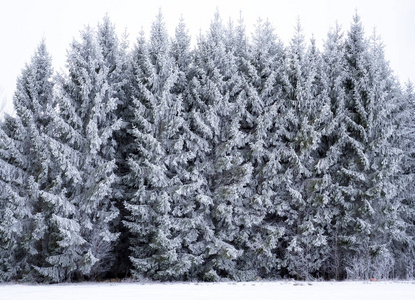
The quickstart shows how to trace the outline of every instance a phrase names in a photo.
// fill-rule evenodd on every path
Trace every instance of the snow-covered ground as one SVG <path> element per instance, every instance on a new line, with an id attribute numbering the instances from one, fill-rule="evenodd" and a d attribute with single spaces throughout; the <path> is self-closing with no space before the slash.
<path id="1" fill-rule="evenodd" d="M 259 282 L 235 283 L 174 283 L 164 284 L 148 283 L 144 284 L 138 283 L 118 283 L 84 284 L 33 285 L 11 284 L 0 285 L 0 300 L 7 300 L 120 300 L 153 300 L 157 299 L 176 300 L 233 299 L 242 300 L 246 299 L 253 300 L 257 299 L 262 300 L 270 299 L 275 300 L 315 300 L 322 300 L 326 299 L 335 300 L 408 300 L 415 299 L 415 282 L 388 281 L 384 282 L 298 282 L 284 281 L 270 282 L 263 281 Z"/>

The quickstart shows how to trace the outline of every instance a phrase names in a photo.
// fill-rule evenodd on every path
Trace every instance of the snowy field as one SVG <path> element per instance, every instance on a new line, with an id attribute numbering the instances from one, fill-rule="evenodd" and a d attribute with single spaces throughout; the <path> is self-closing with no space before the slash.
<path id="1" fill-rule="evenodd" d="M 301 282 L 280 281 L 276 282 L 219 283 L 178 283 L 162 284 L 148 283 L 144 284 L 138 283 L 118 283 L 84 284 L 33 285 L 16 285 L 8 284 L 0 285 L 0 300 L 106 300 L 116 300 L 120 299 L 137 300 L 150 300 L 161 299 L 176 300 L 233 299 L 242 300 L 246 299 L 253 300 L 257 299 L 264 300 L 268 299 L 277 300 L 322 300 L 326 299 L 341 300 L 408 300 L 415 299 L 415 282 L 387 281 L 383 282 Z"/>

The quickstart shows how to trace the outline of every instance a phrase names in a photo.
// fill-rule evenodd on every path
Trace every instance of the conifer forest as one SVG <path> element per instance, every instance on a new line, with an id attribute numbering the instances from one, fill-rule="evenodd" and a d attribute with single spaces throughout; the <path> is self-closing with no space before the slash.
<path id="1" fill-rule="evenodd" d="M 204 281 L 272 279 L 321 280 L 415 278 L 415 92 L 412 83 L 400 83 L 389 66 L 380 36 L 366 33 L 358 14 L 351 16 L 349 29 L 333 25 L 319 49 L 314 39 L 305 39 L 299 20 L 290 42 L 283 43 L 269 21 L 257 21 L 252 32 L 246 31 L 243 19 L 224 23 L 218 13 L 214 14 L 209 28 L 191 40 L 185 21 L 179 19 L 174 35 L 170 36 L 160 12 L 154 19 L 150 33 L 143 32 L 131 45 L 126 37 L 117 36 L 114 25 L 107 16 L 95 27 L 86 27 L 68 47 L 66 69 L 55 73 L 46 43 L 42 41 L 18 79 L 13 99 L 15 113 L 0 120 L 0 281 L 47 282 L 97 281 L 112 278 L 167 281 Z"/>

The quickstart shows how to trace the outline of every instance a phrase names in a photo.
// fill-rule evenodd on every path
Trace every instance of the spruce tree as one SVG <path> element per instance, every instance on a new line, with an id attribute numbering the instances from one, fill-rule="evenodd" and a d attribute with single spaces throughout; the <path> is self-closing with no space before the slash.
<path id="1" fill-rule="evenodd" d="M 27 263 L 28 253 L 23 244 L 30 230 L 30 222 L 32 218 L 32 211 L 30 206 L 26 202 L 26 184 L 28 176 L 25 167 L 27 162 L 27 158 L 22 148 L 23 141 L 25 138 L 24 129 L 19 120 L 6 115 L 0 129 L 0 163 L 1 167 L 0 176 L 0 216 L 1 220 L 0 227 L 0 281 L 7 281 L 15 279 L 21 279 L 27 271 Z"/>
<path id="2" fill-rule="evenodd" d="M 114 171 L 117 179 L 112 186 L 112 200 L 114 204 L 119 211 L 119 215 L 112 224 L 112 231 L 120 234 L 113 250 L 112 258 L 113 262 L 111 272 L 108 276 L 126 276 L 130 267 L 128 244 L 129 235 L 128 230 L 122 223 L 123 218 L 127 213 L 124 206 L 124 202 L 126 198 L 126 186 L 123 181 L 123 177 L 128 173 L 127 158 L 129 152 L 128 147 L 131 138 L 127 132 L 129 108 L 129 90 L 128 86 L 129 58 L 127 51 L 128 46 L 127 35 L 120 41 L 115 31 L 115 27 L 108 16 L 105 16 L 101 23 L 97 26 L 97 40 L 104 64 L 107 69 L 107 79 L 108 83 L 111 88 L 111 95 L 114 99 L 115 108 L 106 114 L 106 118 L 111 122 L 119 124 L 113 134 L 109 151 L 106 155 L 107 159 L 114 160 L 115 158 L 116 168 Z"/>
<path id="3" fill-rule="evenodd" d="M 330 278 L 340 279 L 344 277 L 344 252 L 341 246 L 348 241 L 343 235 L 342 217 L 347 208 L 347 204 L 344 200 L 344 198 L 338 187 L 338 176 L 341 167 L 343 143 L 346 139 L 345 120 L 346 115 L 345 106 L 345 96 L 344 83 L 346 74 L 345 69 L 345 49 L 343 39 L 343 34 L 340 26 L 338 25 L 329 31 L 322 55 L 321 90 L 321 104 L 329 109 L 323 109 L 326 116 L 322 118 L 321 137 L 315 169 L 316 174 L 321 178 L 320 181 L 315 183 L 314 193 L 315 197 L 319 197 L 322 204 L 326 207 L 325 212 L 328 223 L 326 228 L 328 255 L 327 259 L 322 268 L 322 274 Z"/>
<path id="4" fill-rule="evenodd" d="M 14 105 L 17 115 L 15 119 L 8 116 L 3 128 L 3 160 L 9 167 L 14 166 L 15 173 L 19 169 L 14 181 L 10 178 L 10 174 L 4 178 L 5 190 L 4 207 L 6 211 L 12 207 L 16 207 L 7 213 L 3 226 L 8 225 L 11 230 L 8 234 L 6 227 L 4 228 L 10 248 L 15 253 L 9 253 L 9 259 L 14 261 L 14 266 L 9 266 L 9 273 L 12 271 L 14 279 L 35 280 L 37 275 L 34 270 L 38 264 L 44 257 L 47 250 L 44 246 L 47 218 L 47 204 L 45 199 L 49 196 L 48 188 L 51 182 L 50 178 L 49 125 L 51 120 L 48 114 L 53 101 L 52 94 L 53 85 L 51 81 L 52 72 L 51 59 L 46 49 L 45 42 L 42 41 L 31 61 L 25 68 L 17 82 L 17 87 L 14 98 Z M 13 234 L 14 230 L 20 231 Z"/>
<path id="5" fill-rule="evenodd" d="M 113 244 L 119 234 L 112 232 L 111 222 L 118 216 L 118 211 L 114 205 L 112 187 L 116 179 L 114 172 L 115 167 L 114 152 L 115 144 L 113 134 L 120 126 L 119 120 L 113 118 L 111 114 L 117 107 L 117 101 L 113 87 L 109 81 L 111 69 L 105 62 L 94 32 L 89 26 L 81 34 L 81 42 L 74 41 L 68 54 L 69 77 L 59 76 L 57 84 L 58 88 L 53 116 L 56 142 L 52 150 L 55 157 L 56 167 L 60 171 L 58 179 L 59 191 L 57 199 L 53 202 L 54 208 L 52 219 L 55 224 L 55 245 L 46 260 L 48 264 L 38 269 L 42 275 L 52 281 L 60 281 L 87 278 L 94 278 L 105 273 L 111 266 L 111 252 Z"/>
<path id="6" fill-rule="evenodd" d="M 337 179 L 339 183 L 339 189 L 346 204 L 346 208 L 343 214 L 342 222 L 343 228 L 343 242 L 346 254 L 344 261 L 349 277 L 361 278 L 369 276 L 368 265 L 370 261 L 369 244 L 369 239 L 371 232 L 371 226 L 366 213 L 372 213 L 370 203 L 362 196 L 368 180 L 366 172 L 369 168 L 369 160 L 365 145 L 366 138 L 367 113 L 365 105 L 367 101 L 368 63 L 368 48 L 360 18 L 356 13 L 345 43 L 346 76 L 344 81 L 345 97 L 345 116 L 343 129 L 342 161 L 338 163 L 340 167 L 339 175 Z"/>
<path id="7" fill-rule="evenodd" d="M 399 146 L 394 144 L 393 140 L 396 133 L 393 122 L 400 95 L 396 80 L 384 56 L 383 45 L 375 30 L 369 41 L 369 76 L 370 80 L 369 99 L 370 110 L 368 116 L 370 124 L 367 129 L 368 133 L 371 171 L 370 172 L 371 186 L 366 193 L 372 203 L 374 214 L 372 221 L 374 229 L 372 236 L 373 241 L 371 246 L 373 270 L 371 275 L 377 278 L 391 278 L 395 262 L 393 256 L 393 242 L 406 240 L 405 227 L 399 214 L 400 204 L 398 198 L 399 188 L 396 187 L 400 163 L 402 156 Z"/>
<path id="8" fill-rule="evenodd" d="M 210 203 L 213 207 L 211 214 L 214 235 L 208 246 L 206 269 L 206 279 L 215 280 L 227 276 L 236 278 L 240 276 L 236 262 L 243 252 L 243 241 L 240 237 L 247 220 L 246 201 L 246 186 L 250 179 L 252 170 L 250 163 L 244 158 L 246 135 L 241 129 L 241 123 L 245 113 L 246 100 L 243 94 L 243 84 L 238 69 L 237 59 L 230 46 L 227 50 L 225 32 L 219 15 L 217 12 L 205 37 L 200 38 L 195 56 L 195 78 L 192 83 L 194 87 L 194 121 L 200 135 L 206 138 L 210 146 L 205 153 L 206 157 L 204 164 L 204 175 L 208 183 Z"/>
<path id="9" fill-rule="evenodd" d="M 284 232 L 284 226 L 282 218 L 278 216 L 277 210 L 282 208 L 277 197 L 279 193 L 278 187 L 280 183 L 281 166 L 278 162 L 280 158 L 279 134 L 277 130 L 279 126 L 279 116 L 282 111 L 282 89 L 285 78 L 286 54 L 283 45 L 275 33 L 269 21 L 258 20 L 252 39 L 252 46 L 249 57 L 252 68 L 247 69 L 246 73 L 248 85 L 248 92 L 247 115 L 245 127 L 248 128 L 249 142 L 249 159 L 253 167 L 253 178 L 248 185 L 251 191 L 250 204 L 252 208 L 251 214 L 256 217 L 257 225 L 252 227 L 248 252 L 256 258 L 251 262 L 255 267 L 259 276 L 274 276 L 280 273 L 281 261 L 281 238 Z"/>
<path id="10" fill-rule="evenodd" d="M 315 184 L 319 179 L 314 169 L 317 153 L 317 149 L 320 142 L 320 123 L 321 109 L 325 107 L 320 105 L 320 56 L 312 40 L 310 48 L 306 51 L 305 42 L 299 20 L 288 50 L 287 78 L 283 85 L 284 89 L 284 115 L 281 119 L 279 137 L 282 149 L 279 163 L 283 166 L 284 177 L 280 186 L 281 192 L 278 196 L 288 208 L 282 213 L 286 220 L 286 235 L 285 239 L 287 246 L 285 255 L 284 264 L 291 275 L 305 279 L 312 277 L 324 261 L 326 241 L 320 215 L 324 210 L 318 200 L 312 193 Z"/>
<path id="11" fill-rule="evenodd" d="M 132 110 L 134 114 L 131 120 L 131 133 L 134 138 L 131 148 L 132 152 L 129 160 L 130 172 L 127 178 L 130 189 L 130 197 L 125 204 L 129 214 L 125 223 L 132 235 L 131 242 L 131 258 L 134 276 L 165 280 L 191 278 L 196 266 L 202 263 L 201 246 L 198 242 L 203 231 L 198 227 L 204 219 L 196 217 L 200 209 L 196 203 L 197 195 L 195 191 L 200 183 L 192 165 L 196 155 L 193 148 L 195 142 L 183 113 L 185 106 L 182 98 L 186 96 L 186 80 L 189 58 L 188 54 L 189 40 L 183 22 L 179 25 L 173 48 L 169 40 L 161 11 L 152 25 L 150 41 L 147 43 L 141 35 L 133 52 L 131 87 L 133 98 Z"/>
<path id="12" fill-rule="evenodd" d="M 191 266 L 182 278 L 191 279 L 200 279 L 203 275 L 203 266 L 205 262 L 205 252 L 207 244 L 210 239 L 209 235 L 211 232 L 210 221 L 210 203 L 206 197 L 207 183 L 203 171 L 203 166 L 206 148 L 207 144 L 195 123 L 198 122 L 195 114 L 193 98 L 194 93 L 192 84 L 196 73 L 194 63 L 194 51 L 191 51 L 190 38 L 182 18 L 176 29 L 175 36 L 172 43 L 171 54 L 177 67 L 177 80 L 172 90 L 173 95 L 182 101 L 182 116 L 184 120 L 181 131 L 182 138 L 185 142 L 182 150 L 183 154 L 186 159 L 182 160 L 180 174 L 182 185 L 179 198 L 175 205 L 177 210 L 182 212 L 178 214 L 180 222 L 176 225 L 182 236 L 182 252 L 185 253 L 185 262 L 190 260 Z"/>
<path id="13" fill-rule="evenodd" d="M 415 263 L 414 240 L 415 233 L 414 231 L 413 222 L 415 215 L 414 189 L 415 157 L 414 147 L 415 141 L 415 129 L 414 125 L 415 107 L 415 95 L 413 85 L 409 80 L 403 90 L 393 119 L 395 125 L 396 131 L 393 141 L 401 149 L 402 157 L 400 164 L 398 179 L 396 181 L 398 188 L 398 197 L 400 205 L 398 212 L 404 226 L 406 234 L 399 240 L 395 240 L 392 248 L 394 252 L 394 256 L 396 261 L 396 272 L 397 277 L 411 279 L 415 278 Z"/>
<path id="14" fill-rule="evenodd" d="M 381 49 L 376 43 L 369 45 L 365 37 L 359 16 L 355 14 L 352 25 L 347 38 L 345 52 L 347 73 L 345 81 L 346 102 L 345 100 L 346 114 L 345 118 L 347 139 L 344 145 L 340 188 L 348 205 L 344 218 L 346 234 L 348 238 L 348 256 L 345 260 L 349 277 L 366 279 L 372 276 L 388 277 L 392 269 L 393 260 L 390 251 L 390 238 L 388 228 L 400 231 L 397 222 L 396 216 L 397 205 L 394 200 L 396 196 L 393 179 L 396 173 L 396 164 L 399 159 L 396 150 L 390 143 L 390 138 L 393 133 L 390 119 L 396 96 L 394 81 L 384 59 Z"/>

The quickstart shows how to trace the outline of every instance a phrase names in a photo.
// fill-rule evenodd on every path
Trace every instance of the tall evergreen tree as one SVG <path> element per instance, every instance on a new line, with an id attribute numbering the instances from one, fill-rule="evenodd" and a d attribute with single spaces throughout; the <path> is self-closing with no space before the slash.
<path id="1" fill-rule="evenodd" d="M 94 278 L 108 270 L 111 263 L 111 252 L 113 243 L 119 235 L 111 231 L 111 222 L 118 216 L 118 210 L 114 207 L 112 186 L 115 181 L 114 140 L 113 134 L 120 126 L 119 120 L 112 118 L 111 114 L 117 107 L 113 87 L 109 82 L 111 68 L 105 63 L 93 30 L 88 27 L 81 33 L 81 42 L 73 41 L 68 56 L 69 77 L 58 77 L 58 87 L 54 120 L 56 145 L 53 150 L 59 170 L 60 199 L 56 201 L 52 218 L 56 225 L 55 238 L 55 246 L 46 260 L 49 264 L 38 269 L 43 275 L 53 281 L 79 279 L 85 276 Z"/>
<path id="2" fill-rule="evenodd" d="M 347 237 L 343 239 L 342 221 L 343 215 L 347 208 L 347 204 L 339 188 L 338 176 L 341 167 L 343 143 L 347 140 L 345 125 L 345 119 L 346 115 L 345 106 L 345 96 L 344 83 L 346 74 L 345 69 L 345 50 L 342 31 L 339 25 L 329 31 L 322 55 L 321 90 L 321 104 L 329 108 L 323 110 L 326 116 L 322 118 L 322 134 L 318 150 L 317 161 L 315 167 L 315 173 L 321 177 L 320 181 L 316 182 L 314 190 L 315 197 L 319 197 L 322 204 L 326 206 L 325 213 L 329 223 L 326 228 L 328 255 L 326 262 L 322 267 L 322 274 L 330 278 L 339 279 L 345 277 L 344 270 L 342 244 L 347 242 Z"/>
<path id="3" fill-rule="evenodd" d="M 246 207 L 246 186 L 250 179 L 252 170 L 250 163 L 245 160 L 243 153 L 246 142 L 246 135 L 241 129 L 241 121 L 245 113 L 246 104 L 242 91 L 242 83 L 238 68 L 237 60 L 231 48 L 226 49 L 225 32 L 219 15 L 217 12 L 205 37 L 200 38 L 196 54 L 196 76 L 193 82 L 195 95 L 193 101 L 195 101 L 195 122 L 201 135 L 208 140 L 211 148 L 208 150 L 203 172 L 208 184 L 208 196 L 213 206 L 211 213 L 214 235 L 213 240 L 209 242 L 207 256 L 206 272 L 207 279 L 216 280 L 222 276 L 239 277 L 236 265 L 236 260 L 243 252 L 239 235 L 244 227 L 247 216 Z M 203 120 L 198 112 L 204 113 Z"/>
<path id="4" fill-rule="evenodd" d="M 0 227 L 0 281 L 8 281 L 14 279 L 21 279 L 27 271 L 27 263 L 28 253 L 26 248 L 23 243 L 30 231 L 30 222 L 32 219 L 32 213 L 31 208 L 26 202 L 27 193 L 26 190 L 26 184 L 28 176 L 26 172 L 27 157 L 24 152 L 22 145 L 26 135 L 22 124 L 17 120 L 6 115 L 5 119 L 0 128 L 0 163 L 1 167 L 0 176 L 0 216 L 1 220 Z"/>
<path id="5" fill-rule="evenodd" d="M 342 130 L 342 161 L 338 162 L 340 169 L 337 179 L 339 183 L 338 187 L 346 205 L 343 215 L 342 221 L 343 229 L 343 236 L 342 241 L 345 247 L 346 254 L 344 258 L 344 262 L 347 268 L 355 263 L 355 272 L 361 273 L 360 269 L 362 264 L 352 261 L 359 256 L 363 260 L 363 256 L 368 262 L 368 250 L 363 255 L 363 247 L 367 250 L 369 246 L 370 224 L 366 218 L 368 212 L 370 212 L 370 203 L 366 201 L 362 195 L 368 178 L 366 172 L 369 167 L 368 155 L 365 148 L 366 134 L 365 127 L 367 124 L 367 113 L 365 104 L 367 103 L 368 77 L 368 51 L 363 29 L 359 16 L 356 13 L 345 43 L 346 76 L 344 80 L 345 98 L 345 115 L 344 124 Z M 366 274 L 358 274 L 352 275 L 357 277 L 370 275 Z M 348 276 L 352 276 L 349 271 Z"/>
<path id="6" fill-rule="evenodd" d="M 25 68 L 17 82 L 17 87 L 14 98 L 14 104 L 17 116 L 15 120 L 9 116 L 3 127 L 4 138 L 3 143 L 3 161 L 9 166 L 8 171 L 13 165 L 17 180 L 11 180 L 9 173 L 5 182 L 6 197 L 4 201 L 6 211 L 14 206 L 14 210 L 8 211 L 6 221 L 3 225 L 15 230 L 6 234 L 8 242 L 13 253 L 9 253 L 9 259 L 14 261 L 14 266 L 9 266 L 9 272 L 13 273 L 14 278 L 29 280 L 35 279 L 34 268 L 44 257 L 46 250 L 44 244 L 47 216 L 47 206 L 46 199 L 49 194 L 48 188 L 50 184 L 50 154 L 48 146 L 49 142 L 49 126 L 51 119 L 47 112 L 49 111 L 53 101 L 52 94 L 53 85 L 51 81 L 52 72 L 51 59 L 46 49 L 45 42 L 42 41 L 31 61 Z"/>
<path id="7" fill-rule="evenodd" d="M 389 119 L 393 104 L 395 94 L 393 80 L 378 46 L 374 45 L 370 48 L 365 38 L 359 15 L 355 14 L 352 25 L 347 38 L 345 52 L 347 73 L 345 81 L 346 102 L 345 100 L 346 114 L 345 122 L 347 139 L 343 147 L 343 160 L 341 169 L 340 188 L 349 206 L 344 217 L 346 235 L 348 235 L 348 256 L 345 260 L 349 277 L 368 278 L 375 275 L 388 277 L 391 270 L 384 269 L 381 274 L 375 273 L 380 270 L 381 265 L 392 265 L 386 230 L 388 226 L 385 222 L 397 223 L 392 214 L 396 208 L 393 200 L 396 194 L 392 181 L 395 174 L 397 157 L 395 149 L 390 145 L 389 140 L 392 129 Z"/>
<path id="8" fill-rule="evenodd" d="M 314 166 L 316 162 L 317 149 L 320 142 L 320 122 L 321 108 L 320 103 L 319 80 L 320 58 L 313 41 L 307 53 L 301 26 L 298 20 L 295 33 L 288 50 L 287 78 L 284 84 L 284 115 L 280 123 L 281 128 L 279 134 L 282 149 L 279 163 L 283 166 L 284 177 L 280 186 L 281 192 L 278 196 L 287 208 L 283 215 L 286 219 L 286 239 L 287 245 L 284 263 L 291 275 L 306 279 L 319 269 L 324 258 L 326 242 L 321 222 L 321 205 L 310 192 L 313 188 L 314 183 L 318 180 L 314 171 Z"/>
<path id="9" fill-rule="evenodd" d="M 280 83 L 281 77 L 279 73 L 284 59 L 284 52 L 281 44 L 277 39 L 269 22 L 259 21 L 253 38 L 254 46 L 249 45 L 245 30 L 245 26 L 241 15 L 236 27 L 230 26 L 226 33 L 225 40 L 228 51 L 233 55 L 238 73 L 238 87 L 240 91 L 237 98 L 238 105 L 239 129 L 242 134 L 242 144 L 238 145 L 236 153 L 243 159 L 243 165 L 249 168 L 249 178 L 243 185 L 243 191 L 240 195 L 239 206 L 235 213 L 235 218 L 240 220 L 238 238 L 235 243 L 242 251 L 241 256 L 237 259 L 233 278 L 240 280 L 249 280 L 268 275 L 276 271 L 278 258 L 275 252 L 277 241 L 281 234 L 280 228 L 271 214 L 274 208 L 272 202 L 272 186 L 266 179 L 274 177 L 276 170 L 269 170 L 264 172 L 264 166 L 275 153 L 273 149 L 273 141 L 269 140 L 274 125 L 273 117 L 278 109 Z"/>
<path id="10" fill-rule="evenodd" d="M 246 112 L 247 116 L 244 127 L 248 129 L 249 138 L 249 159 L 253 167 L 253 177 L 248 185 L 251 191 L 250 204 L 252 208 L 251 215 L 255 216 L 257 225 L 252 227 L 248 252 L 256 258 L 250 261 L 256 267 L 259 276 L 275 275 L 279 274 L 281 263 L 280 239 L 284 231 L 284 226 L 282 218 L 278 216 L 278 212 L 282 207 L 277 197 L 279 192 L 281 166 L 278 161 L 280 156 L 279 134 L 278 130 L 279 122 L 279 117 L 282 112 L 283 103 L 282 99 L 283 85 L 285 79 L 286 55 L 285 50 L 275 33 L 269 21 L 259 20 L 252 38 L 253 42 L 249 57 L 250 62 L 253 68 L 248 68 L 245 75 L 249 85 L 247 89 L 248 99 Z"/>
<path id="11" fill-rule="evenodd" d="M 413 223 L 415 215 L 414 187 L 415 159 L 414 144 L 415 146 L 415 129 L 414 125 L 415 107 L 415 96 L 413 84 L 409 81 L 406 85 L 401 96 L 394 118 L 393 118 L 396 130 L 393 142 L 398 145 L 402 152 L 402 158 L 400 162 L 400 170 L 397 182 L 397 186 L 401 188 L 398 191 L 398 197 L 400 205 L 399 214 L 405 227 L 406 233 L 403 239 L 394 241 L 393 249 L 396 262 L 396 272 L 395 276 L 402 278 L 413 279 L 415 276 L 415 264 L 414 239 L 415 233 Z"/>
<path id="12" fill-rule="evenodd" d="M 207 183 L 203 169 L 205 153 L 207 144 L 196 125 L 199 121 L 199 116 L 197 112 L 195 115 L 195 108 L 192 96 L 194 87 L 191 82 L 195 79 L 196 69 L 193 62 L 194 51 L 190 51 L 190 37 L 182 18 L 176 29 L 175 38 L 172 44 L 171 53 L 177 67 L 178 75 L 176 83 L 171 92 L 182 101 L 182 116 L 184 120 L 181 131 L 182 138 L 185 142 L 182 150 L 186 156 L 186 160 L 182 160 L 182 168 L 179 175 L 182 179 L 182 184 L 183 188 L 180 190 L 181 200 L 177 201 L 175 206 L 178 211 L 183 211 L 178 215 L 182 219 L 177 228 L 181 231 L 182 241 L 182 251 L 186 254 L 185 258 L 185 262 L 191 260 L 191 265 L 184 278 L 191 279 L 200 279 L 203 275 L 203 266 L 205 262 L 205 252 L 207 244 L 210 239 L 211 230 L 210 223 L 210 203 L 206 197 Z"/>
<path id="13" fill-rule="evenodd" d="M 396 132 L 393 122 L 400 95 L 398 86 L 395 78 L 384 55 L 383 45 L 375 30 L 369 41 L 369 76 L 370 80 L 369 99 L 369 110 L 368 119 L 371 124 L 367 127 L 370 156 L 370 173 L 371 185 L 366 194 L 374 211 L 374 215 L 371 220 L 374 230 L 371 237 L 373 240 L 371 248 L 372 256 L 372 276 L 379 278 L 391 278 L 395 262 L 393 256 L 393 242 L 401 242 L 408 239 L 405 233 L 405 226 L 399 214 L 400 206 L 398 195 L 399 190 L 396 186 L 400 163 L 402 156 L 398 145 L 394 144 L 393 139 Z"/>
<path id="14" fill-rule="evenodd" d="M 111 96 L 115 107 L 109 112 L 105 116 L 110 122 L 120 124 L 113 133 L 113 137 L 106 158 L 110 160 L 115 160 L 116 164 L 115 174 L 117 179 L 112 186 L 112 199 L 115 206 L 121 212 L 112 224 L 112 231 L 119 233 L 120 235 L 112 254 L 114 262 L 109 276 L 126 276 L 130 267 L 129 258 L 128 242 L 129 234 L 127 228 L 122 224 L 122 220 L 127 213 L 124 206 L 126 187 L 123 181 L 123 177 L 128 173 L 127 158 L 129 152 L 128 147 L 132 137 L 127 133 L 129 108 L 129 90 L 128 86 L 129 58 L 127 53 L 128 43 L 125 35 L 120 42 L 115 31 L 115 26 L 106 15 L 97 28 L 97 40 L 104 64 L 107 70 L 107 80 L 111 90 Z"/>
<path id="15" fill-rule="evenodd" d="M 193 149 L 194 138 L 189 130 L 188 124 L 183 115 L 184 106 L 183 99 L 186 95 L 186 74 L 189 67 L 188 45 L 189 41 L 183 22 L 179 25 L 173 49 L 169 41 L 163 18 L 160 11 L 152 26 L 150 41 L 146 43 L 142 35 L 133 53 L 133 64 L 131 84 L 133 99 L 132 109 L 135 115 L 131 121 L 134 141 L 131 147 L 133 151 L 129 160 L 130 172 L 127 178 L 131 189 L 131 198 L 126 201 L 126 207 L 130 214 L 125 223 L 134 237 L 131 240 L 131 259 L 134 268 L 133 275 L 165 280 L 190 278 L 195 266 L 202 263 L 201 251 L 198 242 L 203 233 L 199 223 L 205 219 L 194 216 L 200 209 L 196 203 L 197 196 L 194 191 L 200 183 L 192 167 L 196 154 Z"/>

